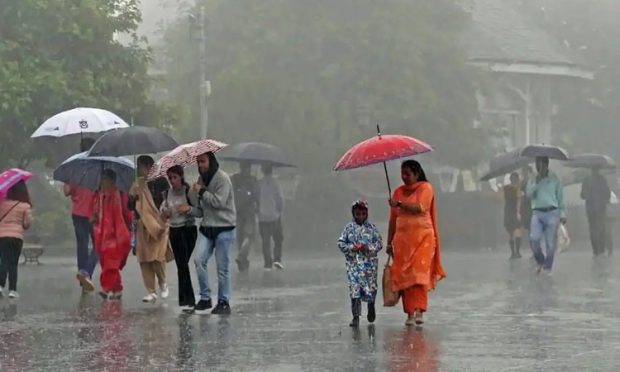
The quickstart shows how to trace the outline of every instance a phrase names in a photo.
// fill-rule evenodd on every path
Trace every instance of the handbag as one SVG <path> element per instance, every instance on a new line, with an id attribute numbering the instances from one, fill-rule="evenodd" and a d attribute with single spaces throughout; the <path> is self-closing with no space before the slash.
<path id="1" fill-rule="evenodd" d="M 384 268 L 382 283 L 383 295 L 384 307 L 392 307 L 398 304 L 400 297 L 400 291 L 393 291 L 392 287 L 391 274 L 391 261 L 392 257 L 390 254 Z"/>
<path id="2" fill-rule="evenodd" d="M 20 202 L 18 201 L 1 217 L 0 218 L 0 222 L 2 222 L 14 208 L 18 206 Z"/>

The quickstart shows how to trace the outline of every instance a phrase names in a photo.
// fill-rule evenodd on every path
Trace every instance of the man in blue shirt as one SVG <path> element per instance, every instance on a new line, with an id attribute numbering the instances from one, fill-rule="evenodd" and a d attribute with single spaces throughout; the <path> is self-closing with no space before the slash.
<path id="1" fill-rule="evenodd" d="M 533 211 L 530 230 L 530 238 L 535 259 L 539 267 L 538 271 L 546 274 L 550 274 L 552 269 L 557 242 L 557 234 L 560 223 L 565 223 L 566 220 L 564 198 L 562 184 L 557 175 L 549 171 L 549 158 L 536 158 L 537 177 L 529 181 L 526 188 L 526 194 L 528 198 L 531 198 Z M 542 251 L 542 242 L 544 238 L 546 249 L 546 256 Z"/>

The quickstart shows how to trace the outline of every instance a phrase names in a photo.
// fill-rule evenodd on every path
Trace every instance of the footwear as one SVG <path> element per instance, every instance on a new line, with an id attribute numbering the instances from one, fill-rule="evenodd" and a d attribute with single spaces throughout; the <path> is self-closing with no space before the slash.
<path id="1" fill-rule="evenodd" d="M 212 314 L 217 315 L 229 315 L 231 314 L 231 310 L 230 306 L 228 302 L 222 301 L 220 300 L 215 308 L 213 309 Z"/>
<path id="2" fill-rule="evenodd" d="M 406 326 L 415 326 L 416 324 L 415 314 L 409 314 L 406 322 L 405 323 Z"/>
<path id="3" fill-rule="evenodd" d="M 164 284 L 160 286 L 160 297 L 163 299 L 167 299 L 169 296 L 169 289 L 166 283 L 164 283 Z"/>
<path id="4" fill-rule="evenodd" d="M 368 310 L 367 319 L 369 323 L 373 323 L 375 321 L 376 317 L 375 303 L 373 302 L 369 302 L 368 305 Z"/>
<path id="5" fill-rule="evenodd" d="M 246 272 L 249 270 L 249 266 L 250 264 L 248 260 L 243 260 L 237 259 L 235 260 L 236 262 L 238 267 L 238 271 L 241 272 Z"/>
<path id="6" fill-rule="evenodd" d="M 354 316 L 350 324 L 349 325 L 350 327 L 355 328 L 359 327 L 359 316 Z"/>
<path id="7" fill-rule="evenodd" d="M 420 325 L 424 323 L 423 318 L 423 312 L 418 310 L 414 314 L 414 320 L 416 325 Z"/>
<path id="8" fill-rule="evenodd" d="M 284 269 L 284 265 L 280 262 L 274 262 L 274 265 L 277 269 L 282 270 Z"/>
<path id="9" fill-rule="evenodd" d="M 265 266 L 264 271 L 268 272 L 272 271 L 272 268 L 270 267 L 266 267 Z"/>
<path id="10" fill-rule="evenodd" d="M 99 295 L 105 300 L 109 299 L 110 295 L 106 292 L 105 291 L 101 291 L 100 290 Z"/>
<path id="11" fill-rule="evenodd" d="M 4 297 L 4 291 L 3 287 L 0 287 L 0 298 Z"/>
<path id="12" fill-rule="evenodd" d="M 552 275 L 552 270 L 550 269 L 542 269 L 541 271 L 541 275 L 548 276 L 546 277 L 551 277 Z"/>
<path id="13" fill-rule="evenodd" d="M 201 299 L 195 306 L 194 309 L 194 313 L 199 314 L 207 314 L 209 309 L 213 306 L 212 305 L 211 299 L 205 300 Z"/>
<path id="14" fill-rule="evenodd" d="M 195 308 L 195 305 L 181 305 L 180 308 L 181 312 L 186 313 L 193 313 Z"/>
<path id="15" fill-rule="evenodd" d="M 151 303 L 156 301 L 157 299 L 157 295 L 154 293 L 150 293 L 142 299 L 142 302 L 147 303 Z"/>
<path id="16" fill-rule="evenodd" d="M 89 292 L 93 292 L 95 289 L 94 285 L 92 281 L 89 277 L 85 275 L 81 272 L 78 272 L 76 275 L 77 280 L 79 281 L 83 291 Z"/>
<path id="17" fill-rule="evenodd" d="M 8 298 L 13 299 L 19 298 L 20 297 L 18 293 L 15 291 L 10 291 L 8 295 Z"/>
<path id="18" fill-rule="evenodd" d="M 108 299 L 113 300 L 120 300 L 122 297 L 122 292 L 120 291 L 116 292 L 110 292 L 108 296 Z"/>

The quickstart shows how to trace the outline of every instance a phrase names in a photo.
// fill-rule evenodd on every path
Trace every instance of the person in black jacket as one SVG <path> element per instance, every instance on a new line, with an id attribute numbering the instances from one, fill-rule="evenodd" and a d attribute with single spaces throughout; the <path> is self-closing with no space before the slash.
<path id="1" fill-rule="evenodd" d="M 605 178 L 597 168 L 593 168 L 590 176 L 582 183 L 581 197 L 585 202 L 590 234 L 590 238 L 594 257 L 605 254 L 607 215 L 607 207 L 609 203 L 611 195 L 611 191 Z"/>
<path id="2" fill-rule="evenodd" d="M 249 267 L 249 263 L 248 256 L 255 239 L 256 239 L 257 225 L 256 219 L 259 208 L 259 198 L 260 192 L 258 182 L 255 176 L 251 175 L 251 163 L 245 162 L 240 163 L 240 171 L 231 177 L 234 193 L 235 202 L 237 213 L 237 233 L 238 255 L 236 261 L 240 272 L 248 271 Z"/>

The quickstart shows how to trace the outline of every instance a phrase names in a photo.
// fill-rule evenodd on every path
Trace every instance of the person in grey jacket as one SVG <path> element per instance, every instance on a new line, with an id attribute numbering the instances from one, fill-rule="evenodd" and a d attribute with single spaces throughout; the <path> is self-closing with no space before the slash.
<path id="1" fill-rule="evenodd" d="M 230 177 L 220 169 L 214 153 L 207 153 L 197 157 L 198 168 L 200 173 L 199 181 L 193 186 L 189 196 L 193 207 L 185 206 L 181 207 L 180 211 L 202 219 L 195 250 L 195 262 L 200 290 L 200 299 L 193 310 L 198 314 L 204 314 L 212 307 L 211 296 L 211 290 L 208 280 L 207 265 L 211 256 L 215 253 L 218 282 L 218 305 L 213 309 L 212 314 L 227 315 L 231 313 L 230 304 L 231 279 L 229 267 L 231 251 L 235 244 L 236 238 L 235 234 L 236 214 L 233 189 Z"/>

